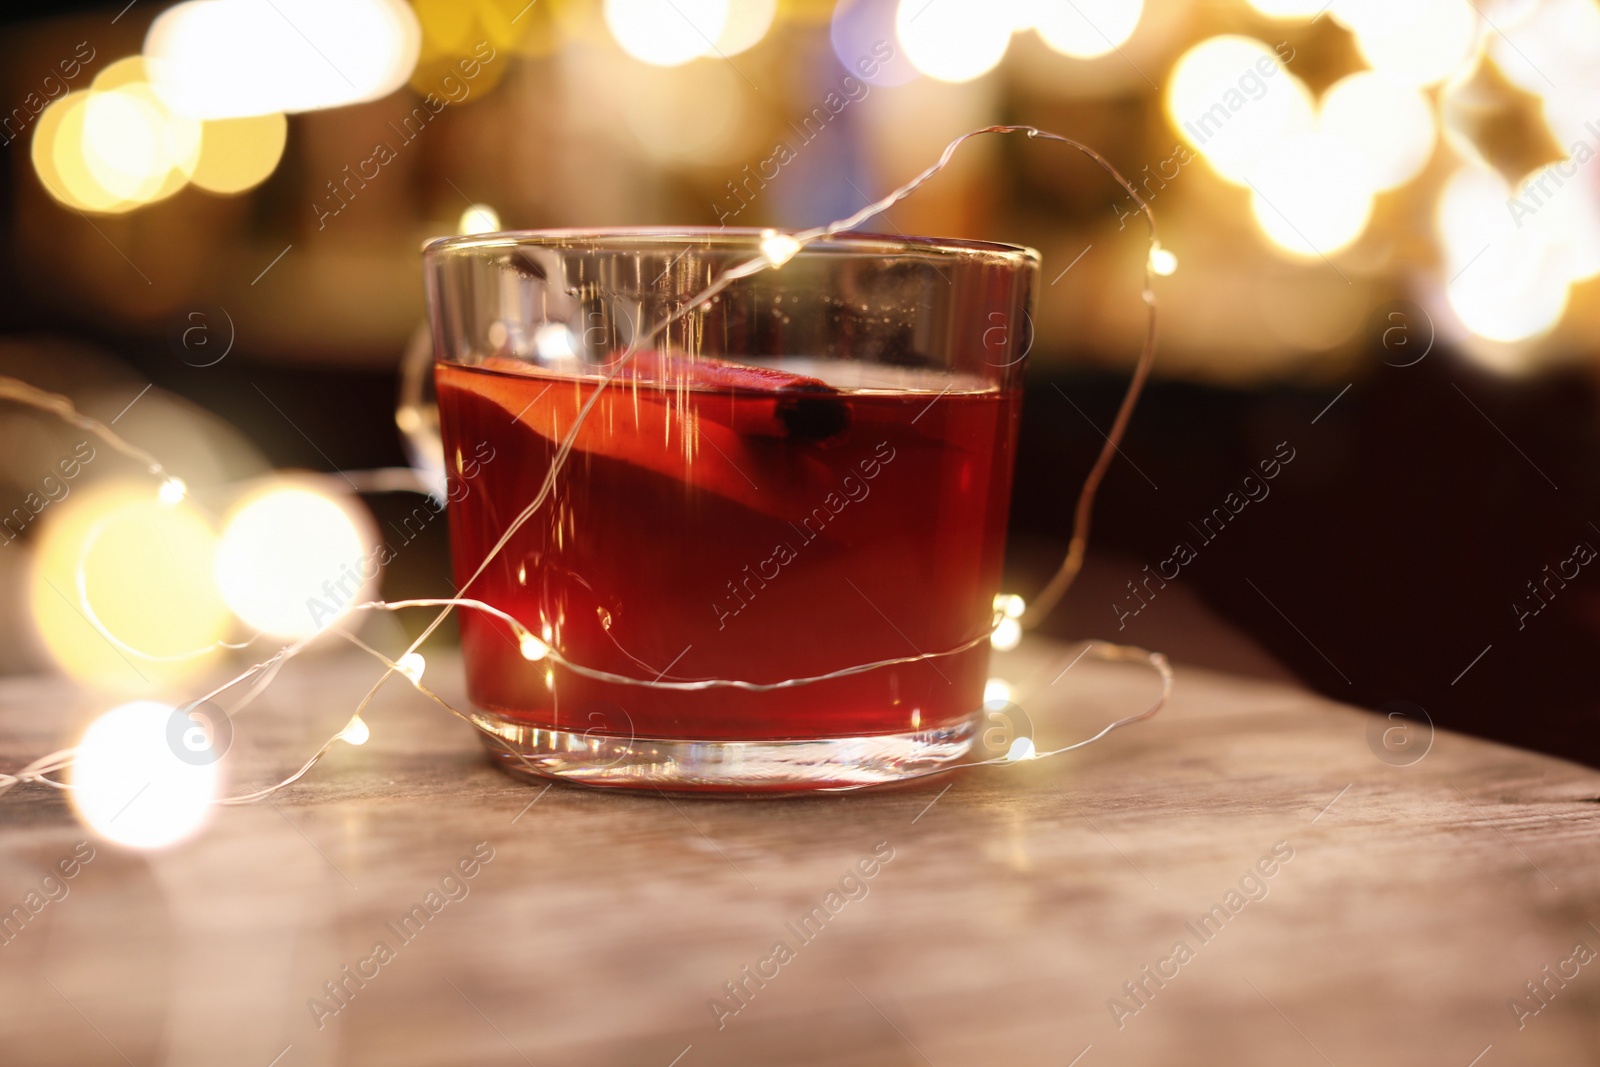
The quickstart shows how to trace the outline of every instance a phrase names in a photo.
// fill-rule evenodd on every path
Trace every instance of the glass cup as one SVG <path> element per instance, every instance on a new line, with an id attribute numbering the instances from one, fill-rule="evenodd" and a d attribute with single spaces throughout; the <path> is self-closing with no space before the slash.
<path id="1" fill-rule="evenodd" d="M 504 612 L 460 611 L 468 689 L 489 748 L 507 770 L 592 784 L 682 790 L 776 791 L 892 782 L 959 762 L 972 745 L 981 711 L 1000 574 L 1038 253 L 1022 246 L 849 234 L 809 244 L 781 266 L 742 278 L 629 353 L 630 346 L 702 292 L 720 273 L 761 253 L 760 230 L 523 231 L 442 239 L 425 249 L 439 416 L 449 481 L 449 519 L 457 593 Z"/>

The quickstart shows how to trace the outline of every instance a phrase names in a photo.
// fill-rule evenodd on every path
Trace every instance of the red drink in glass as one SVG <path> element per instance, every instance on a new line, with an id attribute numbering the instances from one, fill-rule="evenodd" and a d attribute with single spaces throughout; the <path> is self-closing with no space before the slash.
<path id="1" fill-rule="evenodd" d="M 480 235 L 435 241 L 426 252 L 441 436 L 452 485 L 450 523 L 457 590 L 518 621 L 466 608 L 460 614 L 468 687 L 490 749 L 510 771 L 627 787 L 761 791 L 892 782 L 954 765 L 970 750 L 983 694 L 1003 545 L 1036 254 L 1024 248 L 969 242 L 843 234 L 807 245 L 775 268 L 750 271 L 763 249 L 759 232 L 719 231 L 563 231 Z M 737 267 L 736 279 L 703 298 L 707 286 Z M 519 523 L 556 468 L 549 495 Z"/>
<path id="2" fill-rule="evenodd" d="M 546 502 L 499 553 L 467 592 L 515 616 L 570 661 L 622 675 L 662 680 L 733 679 L 769 684 L 969 644 L 987 633 L 1002 560 L 1018 402 L 1015 390 L 858 390 L 784 395 L 787 390 L 619 379 L 603 390 Z M 472 701 L 520 724 L 581 734 L 594 728 L 646 738 L 749 741 L 907 733 L 947 727 L 969 720 L 981 703 L 989 649 L 983 641 L 956 655 L 889 666 L 807 685 L 762 692 L 723 687 L 689 691 L 639 687 L 592 679 L 523 656 L 511 627 L 492 616 L 467 612 L 461 623 Z M 447 458 L 489 446 L 499 461 L 485 464 L 449 515 L 457 584 L 464 584 L 512 520 L 538 494 L 562 438 L 598 385 L 593 380 L 441 363 L 436 377 Z M 785 420 L 778 407 L 796 396 L 813 411 Z"/>

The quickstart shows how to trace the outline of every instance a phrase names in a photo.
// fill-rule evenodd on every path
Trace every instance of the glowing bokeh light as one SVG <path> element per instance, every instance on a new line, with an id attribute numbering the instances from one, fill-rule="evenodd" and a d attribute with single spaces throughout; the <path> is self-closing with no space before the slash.
<path id="1" fill-rule="evenodd" d="M 158 488 L 158 499 L 165 504 L 176 504 L 184 499 L 187 494 L 187 487 L 182 479 L 175 477 L 167 477 Z"/>
<path id="2" fill-rule="evenodd" d="M 896 43 L 896 16 L 899 0 L 841 0 L 832 12 L 829 30 L 834 53 L 841 64 L 851 75 L 873 85 L 889 87 L 909 83 L 919 77 L 919 72 Z"/>
<path id="3" fill-rule="evenodd" d="M 499 216 L 495 210 L 487 204 L 475 203 L 464 210 L 458 223 L 457 232 L 463 235 L 479 234 L 498 231 L 501 227 Z"/>
<path id="4" fill-rule="evenodd" d="M 1369 169 L 1373 189 L 1382 190 L 1401 186 L 1420 173 L 1430 157 L 1438 135 L 1432 105 L 1422 93 L 1371 71 L 1355 73 L 1337 82 L 1327 91 L 1319 105 L 1319 129 L 1352 145 Z"/>
<path id="5" fill-rule="evenodd" d="M 1300 257 L 1326 256 L 1353 243 L 1363 232 L 1371 216 L 1373 200 L 1369 177 L 1354 147 L 1341 139 L 1318 133 L 1302 135 L 1282 144 L 1256 169 L 1250 206 L 1258 225 L 1275 246 Z"/>
<path id="6" fill-rule="evenodd" d="M 1543 0 L 1513 24 L 1502 22 L 1503 32 L 1489 35 L 1487 51 L 1509 80 L 1525 91 L 1550 98 L 1570 94 L 1579 87 L 1595 87 L 1600 70 L 1600 7 L 1590 0 Z"/>
<path id="7" fill-rule="evenodd" d="M 200 829 L 206 822 L 218 791 L 219 773 L 216 759 L 180 758 L 169 732 L 175 709 L 149 700 L 116 706 L 93 721 L 79 740 L 69 778 L 73 805 L 85 823 L 100 836 L 123 846 L 141 849 L 157 849 L 177 843 Z"/>
<path id="8" fill-rule="evenodd" d="M 170 116 L 144 84 L 135 82 L 109 91 L 93 91 L 84 104 L 81 150 L 89 170 L 99 185 L 116 198 L 148 203 L 161 192 L 176 192 L 198 159 L 201 133 L 199 121 Z M 184 171 L 174 182 L 167 181 L 175 168 Z"/>
<path id="9" fill-rule="evenodd" d="M 30 148 L 31 161 L 41 184 L 52 197 L 60 203 L 83 210 L 91 210 L 68 188 L 66 180 L 55 163 L 55 152 L 65 117 L 79 108 L 87 97 L 87 92 L 73 92 L 55 100 L 44 109 L 35 123 Z M 78 128 L 79 143 L 81 143 L 81 124 Z M 109 194 L 99 191 L 110 201 Z"/>
<path id="10" fill-rule="evenodd" d="M 1570 153 L 1577 152 L 1576 145 L 1583 142 L 1590 150 L 1600 149 L 1600 137 L 1591 128 L 1600 114 L 1600 84 L 1585 85 L 1577 84 L 1562 92 L 1549 94 L 1543 100 L 1543 118 L 1560 145 Z M 1596 71 L 1600 73 L 1600 63 L 1596 63 Z"/>
<path id="11" fill-rule="evenodd" d="M 1448 283 L 1446 291 L 1451 308 L 1466 327 L 1479 337 L 1498 342 L 1517 342 L 1537 337 L 1549 331 L 1560 321 L 1568 302 L 1571 287 L 1560 276 L 1563 272 L 1549 265 L 1546 249 L 1536 246 L 1525 249 L 1527 255 L 1519 258 L 1531 273 L 1519 276 L 1491 262 L 1482 273 L 1472 269 Z M 1501 365 L 1495 369 L 1512 370 L 1513 366 Z"/>
<path id="12" fill-rule="evenodd" d="M 1600 274 L 1600 204 L 1594 194 L 1594 161 L 1585 164 L 1569 159 L 1543 167 L 1528 176 L 1517 188 L 1515 198 L 1504 200 L 1507 211 L 1494 217 L 1501 237 L 1520 235 L 1543 244 L 1554 258 L 1554 265 L 1572 282 L 1585 281 Z"/>
<path id="13" fill-rule="evenodd" d="M 778 0 L 738 0 L 730 3 L 727 20 L 721 32 L 715 39 L 715 47 L 711 54 L 725 58 L 733 56 L 752 48 L 764 38 L 774 22 L 778 7 Z"/>
<path id="14" fill-rule="evenodd" d="M 995 704 L 1002 705 L 1012 700 L 1012 688 L 1005 680 L 998 678 L 989 678 L 986 682 L 984 690 L 983 701 L 984 705 Z"/>
<path id="15" fill-rule="evenodd" d="M 250 189 L 270 176 L 281 159 L 287 141 L 287 120 L 282 112 L 264 115 L 229 119 L 214 119 L 203 122 L 199 157 L 189 180 L 197 187 L 216 194 L 235 194 Z"/>
<path id="16" fill-rule="evenodd" d="M 1354 34 L 1381 35 L 1392 34 L 1419 20 L 1432 0 L 1330 0 L 1327 10 L 1332 20 Z"/>
<path id="17" fill-rule="evenodd" d="M 1437 225 L 1449 281 L 1445 290 L 1450 306 L 1465 327 L 1480 337 L 1499 342 L 1518 342 L 1541 335 L 1557 325 L 1568 303 L 1570 284 L 1584 263 L 1565 228 L 1571 217 L 1562 197 L 1535 199 L 1526 182 L 1519 188 L 1517 202 L 1531 206 L 1534 213 L 1513 219 L 1508 207 L 1513 205 L 1511 190 L 1497 173 L 1477 167 L 1463 167 L 1447 181 L 1438 198 Z M 1504 351 L 1488 364 L 1504 372 L 1523 368 Z"/>
<path id="18" fill-rule="evenodd" d="M 1401 83 L 1419 86 L 1432 85 L 1459 70 L 1472 56 L 1478 40 L 1479 18 L 1470 0 L 1341 0 L 1332 10 L 1355 34 L 1359 51 L 1372 68 Z"/>
<path id="19" fill-rule="evenodd" d="M 1544 242 L 1558 258 L 1557 262 L 1572 282 L 1585 281 L 1600 274 L 1600 205 L 1595 194 L 1595 168 L 1569 159 L 1540 168 L 1526 178 L 1518 188 L 1515 228 L 1529 230 Z"/>
<path id="20" fill-rule="evenodd" d="M 153 21 L 143 47 L 152 86 L 171 111 L 207 120 L 306 111 L 379 99 L 403 85 L 417 64 L 421 35 L 415 12 L 401 0 L 189 0 L 166 10 Z"/>
<path id="21" fill-rule="evenodd" d="M 94 77 L 89 88 L 95 91 L 107 91 L 127 85 L 145 83 L 149 82 L 146 63 L 142 55 L 131 55 L 109 63 Z"/>
<path id="22" fill-rule="evenodd" d="M 254 629 L 277 637 L 296 638 L 314 634 L 344 615 L 361 600 L 371 581 L 361 572 L 367 556 L 363 526 L 349 508 L 331 497 L 300 485 L 277 483 L 253 494 L 235 506 L 227 515 L 216 557 L 216 582 L 226 603 L 241 620 Z"/>
<path id="23" fill-rule="evenodd" d="M 87 90 L 69 93 L 45 109 L 36 125 L 31 150 L 32 162 L 42 184 L 55 199 L 67 206 L 90 212 L 115 213 L 131 210 L 138 202 L 117 197 L 102 186 L 91 171 L 83 154 L 84 107 L 91 95 Z"/>
<path id="24" fill-rule="evenodd" d="M 86 141 L 82 150 L 92 170 L 96 165 L 96 153 L 110 158 L 99 161 L 139 176 L 154 173 L 154 177 L 141 182 L 156 191 L 132 198 L 147 203 L 171 194 L 181 188 L 198 163 L 202 130 L 198 120 L 173 113 L 149 86 L 145 58 L 136 54 L 111 63 L 93 79 L 86 117 Z M 143 113 L 133 118 L 133 129 L 119 130 L 103 116 L 95 116 L 96 99 L 112 94 L 118 110 L 126 110 L 131 103 Z M 141 142 L 147 140 L 151 157 L 145 166 L 137 165 L 146 148 Z M 180 173 L 161 173 L 162 162 Z M 114 189 L 115 178 L 101 182 Z"/>
<path id="25" fill-rule="evenodd" d="M 900 0 L 895 19 L 895 32 L 909 60 L 921 73 L 940 81 L 959 83 L 975 79 L 994 69 L 1006 54 L 1015 20 L 1015 7 L 1011 0 Z"/>
<path id="26" fill-rule="evenodd" d="M 47 109 L 35 131 L 32 158 L 40 180 L 56 199 L 84 211 L 118 213 L 171 196 L 190 182 L 213 193 L 237 193 L 264 180 L 279 163 L 288 127 L 282 113 L 244 119 L 203 121 L 172 112 L 144 79 L 148 64 L 137 55 L 112 63 L 96 77 L 90 90 L 67 95 Z"/>
<path id="27" fill-rule="evenodd" d="M 1327 9 L 1326 0 L 1247 0 L 1249 6 L 1262 15 L 1276 19 L 1299 19 L 1314 18 Z"/>
<path id="28" fill-rule="evenodd" d="M 121 484 L 74 492 L 46 521 L 34 561 L 29 599 L 31 611 L 43 645 L 62 670 L 75 679 L 107 689 L 131 693 L 150 692 L 202 670 L 216 654 L 216 643 L 226 635 L 230 619 L 210 574 L 217 539 L 205 517 L 187 501 L 163 502 L 148 484 Z"/>
<path id="29" fill-rule="evenodd" d="M 1210 165 L 1225 180 L 1241 185 L 1247 185 L 1255 168 L 1286 141 L 1312 131 L 1316 114 L 1310 93 L 1301 81 L 1285 69 L 1279 55 L 1261 41 L 1241 36 L 1217 36 L 1194 45 L 1177 60 L 1167 84 L 1166 109 L 1170 123 L 1188 143 L 1198 149 Z"/>
<path id="30" fill-rule="evenodd" d="M 1510 222 L 1508 210 L 1510 191 L 1504 180 L 1490 170 L 1477 167 L 1462 167 L 1453 174 L 1441 189 L 1436 209 L 1437 231 L 1446 256 L 1445 269 L 1452 276 L 1459 273 L 1494 241 L 1503 238 Z"/>
<path id="31" fill-rule="evenodd" d="M 1094 58 L 1114 51 L 1127 42 L 1137 27 L 1143 12 L 1143 0 L 1034 0 L 1030 21 L 1048 47 L 1061 54 L 1075 58 Z"/>
<path id="32" fill-rule="evenodd" d="M 1020 595 L 1000 593 L 993 598 L 992 605 L 994 610 L 1003 614 L 1010 618 L 1019 618 L 1026 612 L 1026 602 Z"/>
<path id="33" fill-rule="evenodd" d="M 729 23 L 730 0 L 605 0 L 603 11 L 607 26 L 623 51 L 642 62 L 664 67 L 678 66 L 714 52 L 715 44 Z"/>
<path id="34" fill-rule="evenodd" d="M 1020 644 L 1022 629 L 1018 620 L 1010 617 L 1003 617 L 996 626 L 990 640 L 992 648 L 1002 651 L 1008 651 L 1014 649 Z"/>

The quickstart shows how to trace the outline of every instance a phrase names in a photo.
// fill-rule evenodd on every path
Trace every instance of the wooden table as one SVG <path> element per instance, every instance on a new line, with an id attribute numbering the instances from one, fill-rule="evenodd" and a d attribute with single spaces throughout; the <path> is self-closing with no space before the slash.
<path id="1" fill-rule="evenodd" d="M 694 800 L 527 786 L 490 769 L 472 732 L 399 685 L 385 690 L 365 748 L 344 747 L 272 803 L 223 810 L 201 837 L 163 854 L 132 853 L 102 842 L 69 886 L 0 951 L 0 1061 L 7 1065 L 612 1064 L 969 1064 L 1574 1065 L 1600 1062 L 1600 958 L 1600 899 L 1600 772 L 1440 731 L 1420 763 L 1393 767 L 1368 746 L 1368 715 L 1280 685 L 1179 668 L 1175 700 L 1158 718 L 1056 760 L 974 771 L 896 791 L 761 801 Z M 269 780 L 331 734 L 373 669 L 343 655 L 299 662 L 237 727 L 232 788 Z M 1036 641 L 998 660 L 1046 744 L 1078 738 L 1149 700 L 1157 685 L 1147 670 L 1086 659 L 1049 685 L 1076 650 Z M 0 799 L 0 902 L 9 909 L 85 836 L 60 795 L 33 785 Z M 12 768 L 70 738 L 96 705 L 60 682 L 21 680 L 0 685 L 0 766 Z M 483 862 L 429 913 L 427 894 L 476 849 Z M 434 655 L 428 681 L 458 695 L 459 664 Z M 426 912 L 407 942 L 393 926 L 417 904 Z M 345 1004 L 326 995 L 331 980 L 345 980 Z M 728 982 L 745 982 L 745 1003 L 728 997 Z M 1546 1007 L 1524 985 L 1544 981 Z"/>

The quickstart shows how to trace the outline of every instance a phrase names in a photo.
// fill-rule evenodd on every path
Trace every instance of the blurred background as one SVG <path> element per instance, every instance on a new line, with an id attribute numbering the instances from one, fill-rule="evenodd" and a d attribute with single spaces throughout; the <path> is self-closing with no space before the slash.
<path id="1" fill-rule="evenodd" d="M 1153 206 L 1177 271 L 1159 282 L 1163 340 L 1155 378 L 1103 487 L 1089 567 L 1048 631 L 1140 643 L 1194 665 L 1303 682 L 1356 705 L 1423 710 L 1437 724 L 1600 764 L 1591 663 L 1600 633 L 1595 385 L 1600 220 L 1600 4 L 1590 0 L 593 0 L 195 0 L 187 3 L 11 4 L 0 49 L 0 372 L 62 394 L 163 459 L 188 489 L 160 507 L 134 465 L 71 427 L 17 405 L 0 408 L 0 672 L 62 669 L 99 691 L 130 695 L 167 691 L 217 663 L 191 655 L 245 624 L 290 637 L 305 624 L 303 574 L 328 575 L 386 538 L 396 555 L 365 588 L 389 597 L 441 594 L 448 576 L 445 526 L 415 519 L 419 499 L 394 470 L 410 462 L 395 412 L 402 356 L 425 342 L 419 247 L 431 237 L 493 229 L 641 225 L 811 226 L 851 213 L 929 165 L 950 138 L 986 123 L 1027 123 L 1088 142 L 1124 172 Z M 1145 233 L 1129 197 L 1072 151 L 1015 137 L 974 141 L 936 181 L 866 229 L 1027 243 L 1044 254 L 1015 494 L 1008 589 L 1031 594 L 1057 564 L 1076 491 L 1110 424 L 1142 336 Z M 126 643 L 106 642 L 66 595 L 76 559 L 103 627 Z"/>

